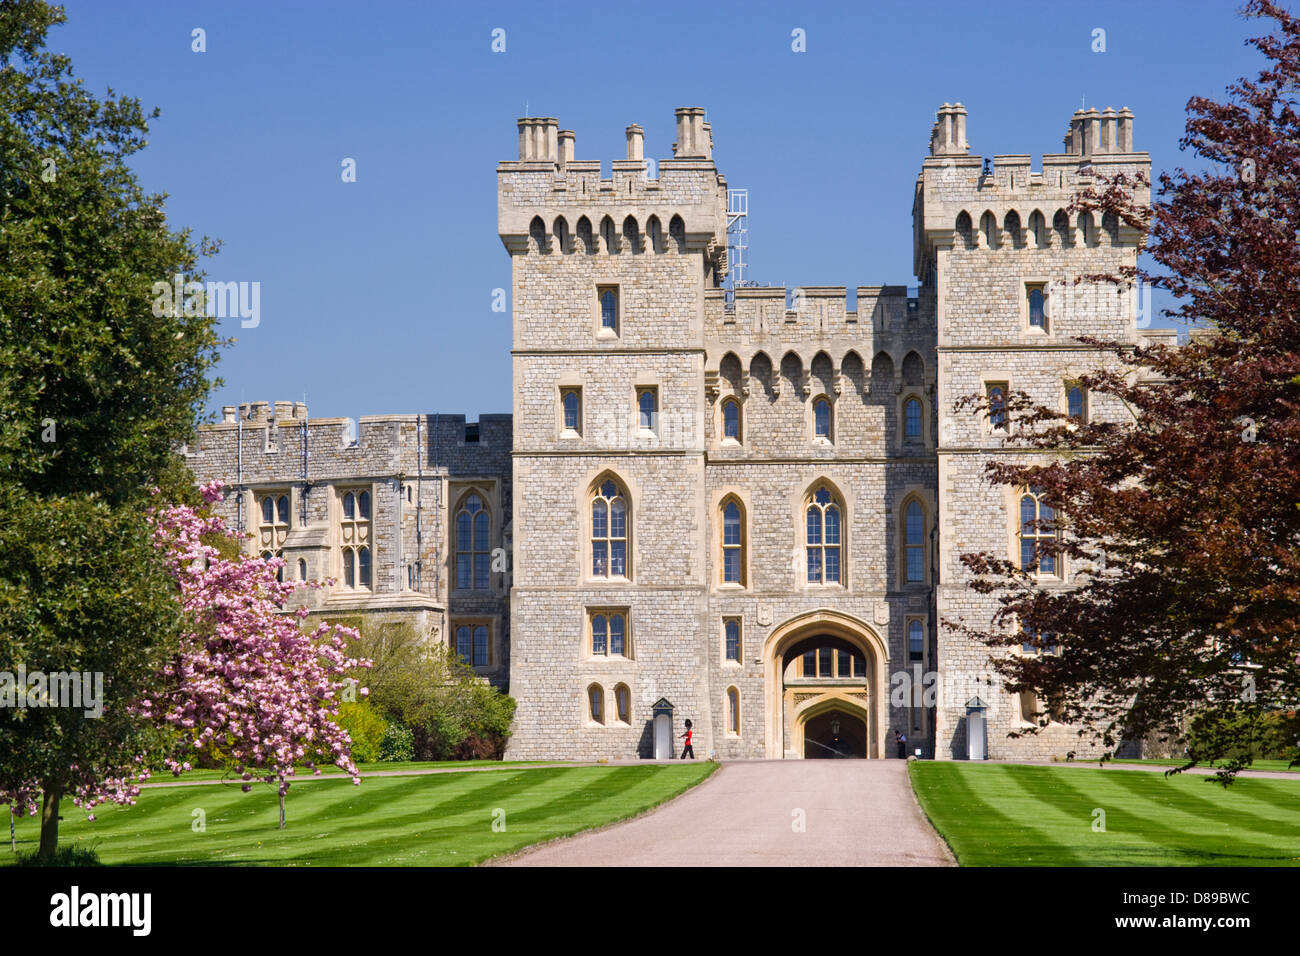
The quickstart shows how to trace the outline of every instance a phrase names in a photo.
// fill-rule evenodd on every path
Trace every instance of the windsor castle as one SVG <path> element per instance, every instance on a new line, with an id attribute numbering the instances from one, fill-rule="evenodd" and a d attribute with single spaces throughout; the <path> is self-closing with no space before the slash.
<path id="1" fill-rule="evenodd" d="M 1031 694 L 1007 694 L 988 664 L 990 650 L 942 626 L 944 620 L 987 624 L 996 602 L 972 590 L 960 554 L 988 550 L 1034 566 L 1042 588 L 1069 587 L 1069 563 L 1034 560 L 1052 514 L 1033 489 L 988 484 L 985 464 L 1012 455 L 1005 395 L 1016 389 L 1078 418 L 1109 419 L 1125 413 L 1077 381 L 1109 359 L 1076 341 L 1081 334 L 1139 342 L 1175 334 L 1140 329 L 1135 293 L 1075 279 L 1135 265 L 1142 235 L 1110 218 L 1068 211 L 1072 198 L 1101 175 L 1148 173 L 1149 154 L 1135 151 L 1131 111 L 1076 111 L 1060 153 L 982 157 L 969 152 L 965 108 L 943 104 L 913 189 L 914 291 L 903 285 L 780 288 L 739 286 L 728 294 L 728 185 L 713 160 L 713 132 L 701 108 L 679 108 L 672 157 L 646 163 L 642 128 L 627 126 L 627 153 L 603 176 L 600 161 L 576 159 L 575 135 L 550 118 L 519 119 L 518 158 L 497 165 L 498 232 L 512 263 L 513 413 L 478 417 L 429 414 L 310 420 L 302 403 L 232 405 L 185 453 L 197 480 L 225 480 L 224 518 L 249 533 L 249 550 L 284 558 L 286 576 L 336 583 L 301 593 L 313 616 L 410 622 L 433 641 L 454 646 L 481 675 L 518 699 L 510 759 L 675 757 L 686 718 L 694 723 L 696 753 L 726 758 L 894 757 L 897 731 L 927 758 L 1047 758 L 1086 747 Z M 984 395 L 989 411 L 957 410 L 957 399 Z M 1029 642 L 999 653 L 1052 653 Z M 1037 735 L 1008 738 L 1034 721 L 1046 725 Z"/>

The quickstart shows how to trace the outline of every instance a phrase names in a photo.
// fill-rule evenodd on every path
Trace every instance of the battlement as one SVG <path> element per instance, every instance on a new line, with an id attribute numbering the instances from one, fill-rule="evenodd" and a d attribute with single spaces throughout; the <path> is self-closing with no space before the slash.
<path id="1" fill-rule="evenodd" d="M 1134 151 L 1134 121 L 1131 109 L 1077 110 L 1072 117 L 1062 153 L 1043 153 L 1041 170 L 1034 170 L 1030 154 L 998 154 L 988 159 L 971 153 L 966 136 L 966 108 L 944 103 L 931 130 L 930 155 L 923 161 L 914 196 L 914 272 L 925 281 L 936 248 L 983 250 L 1063 250 L 1093 248 L 1135 248 L 1144 238 L 1135 230 L 1109 217 L 1100 218 L 1089 212 L 1067 212 L 1079 192 L 1098 184 L 1100 176 L 1128 175 L 1135 183 L 1139 174 L 1149 179 L 1150 154 Z M 1132 186 L 1135 202 L 1149 203 L 1149 185 Z"/>
<path id="2" fill-rule="evenodd" d="M 448 467 L 452 473 L 501 468 L 498 458 L 509 455 L 513 439 L 511 414 L 483 414 L 473 423 L 462 414 L 369 415 L 358 418 L 308 418 L 306 404 L 290 402 L 254 402 L 222 407 L 222 422 L 199 426 L 199 442 L 187 450 L 187 458 L 196 474 L 204 472 L 206 460 L 236 460 L 245 479 L 269 468 L 271 473 L 297 474 L 303 468 L 330 461 L 330 468 L 348 474 L 387 474 L 416 470 L 417 455 L 424 454 L 425 468 Z"/>
<path id="3" fill-rule="evenodd" d="M 700 251 L 721 243 L 726 232 L 726 184 L 713 162 L 713 137 L 703 109 L 692 107 L 676 109 L 677 135 L 672 157 L 652 163 L 645 160 L 644 129 L 636 123 L 626 127 L 626 158 L 611 161 L 611 177 L 603 179 L 600 160 L 577 160 L 575 132 L 559 129 L 559 121 L 552 117 L 518 119 L 518 159 L 498 164 L 498 232 L 512 254 L 534 250 L 546 253 L 578 251 L 612 254 L 621 252 L 664 251 L 670 238 L 676 240 L 682 251 Z M 623 227 L 630 217 L 638 230 L 624 242 Z"/>
<path id="4" fill-rule="evenodd" d="M 705 290 L 707 324 L 711 334 L 758 336 L 769 335 L 787 337 L 794 335 L 819 336 L 840 334 L 860 335 L 886 331 L 902 331 L 927 325 L 926 316 L 920 304 L 919 290 L 899 285 L 857 286 L 856 308 L 850 308 L 846 287 L 802 286 L 798 287 L 768 286 L 741 287 L 734 290 L 734 307 L 726 309 L 723 289 Z"/>

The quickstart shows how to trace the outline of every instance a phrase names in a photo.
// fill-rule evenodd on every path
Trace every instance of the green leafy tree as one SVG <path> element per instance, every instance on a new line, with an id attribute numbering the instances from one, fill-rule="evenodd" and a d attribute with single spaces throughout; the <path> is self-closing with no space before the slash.
<path id="1" fill-rule="evenodd" d="M 66 794 L 86 805 L 103 798 L 130 799 L 128 783 L 152 740 L 148 720 L 131 716 L 126 707 L 169 649 L 176 632 L 174 590 L 144 529 L 143 514 L 156 485 L 171 499 L 196 500 L 176 444 L 187 441 L 213 384 L 208 375 L 222 343 L 204 309 L 155 309 L 155 282 L 201 281 L 197 260 L 216 246 L 168 228 L 162 195 L 144 193 L 127 163 L 145 144 L 150 119 L 137 100 L 112 93 L 95 97 L 74 74 L 68 58 L 45 50 L 48 29 L 65 20 L 63 9 L 35 0 L 0 2 L 0 537 L 0 670 L 91 671 L 104 675 L 104 716 L 85 719 L 79 710 L 4 708 L 0 717 L 0 798 L 30 811 L 39 795 L 43 808 L 39 857 L 51 860 L 56 847 L 59 802 Z"/>

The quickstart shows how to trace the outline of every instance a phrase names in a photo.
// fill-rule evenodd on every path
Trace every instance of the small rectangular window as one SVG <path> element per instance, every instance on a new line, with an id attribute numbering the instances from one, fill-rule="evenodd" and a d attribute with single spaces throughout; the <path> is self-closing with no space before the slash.
<path id="1" fill-rule="evenodd" d="M 654 432 L 657 428 L 658 410 L 657 387 L 638 387 L 637 392 L 637 400 L 639 425 L 641 430 Z"/>
<path id="2" fill-rule="evenodd" d="M 479 423 L 471 423 L 465 425 L 464 439 L 466 443 L 478 443 L 480 439 Z"/>

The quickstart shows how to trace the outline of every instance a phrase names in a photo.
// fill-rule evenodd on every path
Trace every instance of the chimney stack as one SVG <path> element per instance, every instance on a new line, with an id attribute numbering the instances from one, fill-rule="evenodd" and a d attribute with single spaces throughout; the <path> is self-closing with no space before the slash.
<path id="1" fill-rule="evenodd" d="M 519 138 L 519 161 L 524 162 L 550 162 L 554 163 L 558 161 L 558 120 L 554 118 L 522 118 L 518 120 Z"/>
<path id="2" fill-rule="evenodd" d="M 931 154 L 935 156 L 958 155 L 968 155 L 969 147 L 966 137 L 966 123 L 967 111 L 960 103 L 952 104 L 945 102 L 937 111 L 936 122 L 932 128 L 931 139 Z"/>
<path id="3" fill-rule="evenodd" d="M 644 130 L 637 124 L 632 124 L 626 127 L 627 161 L 644 161 Z"/>
<path id="4" fill-rule="evenodd" d="M 1117 140 L 1116 151 L 1125 153 L 1134 152 L 1133 139 L 1133 125 L 1134 115 L 1128 107 L 1122 107 L 1117 114 Z"/>
<path id="5" fill-rule="evenodd" d="M 574 160 L 575 154 L 575 133 L 570 130 L 560 130 L 557 135 L 559 152 L 559 164 L 563 166 Z"/>
<path id="6" fill-rule="evenodd" d="M 677 141 L 674 145 L 674 158 L 694 157 L 711 159 L 710 137 L 706 134 L 704 119 L 705 111 L 701 108 L 678 108 L 675 112 L 677 123 Z"/>

